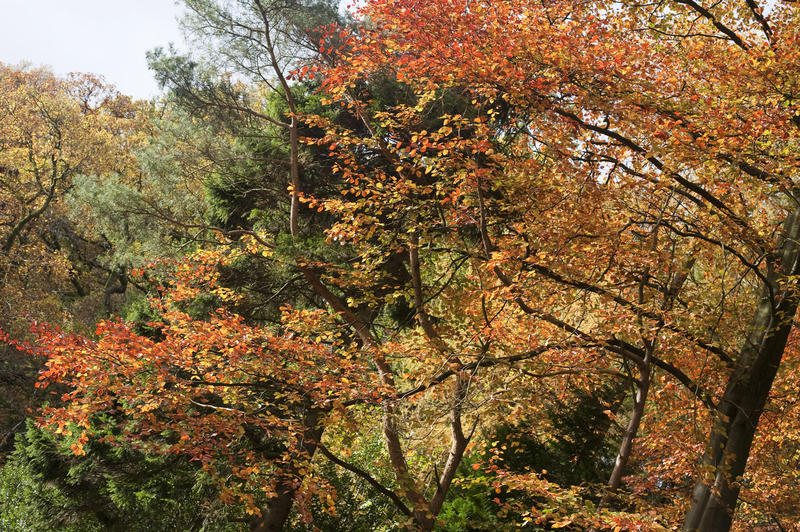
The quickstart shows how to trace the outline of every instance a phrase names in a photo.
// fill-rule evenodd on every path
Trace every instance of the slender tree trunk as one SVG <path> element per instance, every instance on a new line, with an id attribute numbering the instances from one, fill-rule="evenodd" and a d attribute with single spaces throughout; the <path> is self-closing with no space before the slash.
<path id="1" fill-rule="evenodd" d="M 290 183 L 292 188 L 290 212 L 290 234 L 296 238 L 299 234 L 299 195 L 301 187 L 299 173 L 299 143 L 298 120 L 294 114 L 291 118 L 290 133 Z"/>
<path id="2" fill-rule="evenodd" d="M 437 485 L 435 492 L 429 503 L 425 504 L 424 497 L 420 496 L 421 502 L 420 507 L 422 511 L 415 511 L 415 516 L 422 530 L 432 530 L 436 522 L 436 517 L 439 513 L 444 503 L 447 493 L 456 473 L 458 467 L 461 462 L 469 440 L 464 433 L 462 423 L 462 413 L 468 390 L 468 380 L 459 374 L 456 378 L 454 385 L 449 417 L 451 433 L 451 444 L 441 476 L 436 479 Z M 411 278 L 414 291 L 414 305 L 417 319 L 427 338 L 444 356 L 449 350 L 425 311 L 420 261 L 418 252 L 419 238 L 417 231 L 409 234 L 409 261 L 411 268 Z M 451 358 L 453 363 L 462 364 L 456 355 Z M 418 506 L 415 500 L 415 510 Z"/>
<path id="3" fill-rule="evenodd" d="M 650 366 L 648 362 L 645 368 L 640 369 L 641 376 L 636 383 L 636 392 L 630 419 L 624 433 L 611 475 L 608 482 L 608 486 L 612 492 L 616 491 L 620 487 L 622 477 L 632 452 L 633 446 L 633 442 L 636 437 L 642 419 L 644 414 L 646 401 L 650 386 Z M 608 501 L 604 497 L 604 503 Z"/>
<path id="4" fill-rule="evenodd" d="M 782 358 L 797 310 L 798 300 L 793 282 L 786 288 L 786 277 L 798 275 L 798 240 L 800 236 L 800 208 L 787 217 L 774 267 L 768 273 L 748 336 L 740 351 L 739 359 L 720 403 L 718 416 L 711 433 L 707 450 L 703 460 L 703 470 L 712 474 L 701 478 L 694 489 L 691 506 L 684 523 L 684 530 L 706 532 L 725 532 L 730 529 L 740 489 L 739 480 L 744 472 L 758 423 Z"/>
<path id="5" fill-rule="evenodd" d="M 269 501 L 268 505 L 261 510 L 261 516 L 251 521 L 251 531 L 256 532 L 279 532 L 283 530 L 296 497 L 297 488 L 293 484 L 281 483 L 277 488 L 278 495 Z M 316 451 L 323 432 L 323 428 L 320 423 L 323 413 L 318 410 L 313 410 L 303 418 L 305 428 L 300 446 L 301 457 L 295 459 L 291 462 L 286 476 L 293 481 L 298 472 L 304 464 L 311 461 Z"/>
<path id="6" fill-rule="evenodd" d="M 449 418 L 451 429 L 451 446 L 441 475 L 437 483 L 437 487 L 429 505 L 430 513 L 437 517 L 444 503 L 449 489 L 455 476 L 458 467 L 463 459 L 463 455 L 469 442 L 469 437 L 464 434 L 462 423 L 462 406 L 467 397 L 469 380 L 458 374 L 454 386 L 452 402 Z"/>
<path id="7" fill-rule="evenodd" d="M 657 323 L 656 331 L 650 340 L 643 338 L 645 354 L 641 363 L 637 365 L 640 377 L 636 382 L 636 391 L 630 419 L 628 425 L 625 430 L 615 463 L 607 485 L 610 490 L 603 499 L 602 504 L 606 504 L 614 492 L 619 489 L 622 477 L 631 456 L 634 441 L 637 435 L 644 413 L 651 382 L 652 360 L 656 353 L 659 334 L 665 324 L 663 316 Z M 664 290 L 661 311 L 666 313 L 672 309 L 675 301 L 696 261 L 696 257 L 691 257 L 686 263 L 681 270 L 676 272 L 668 288 Z M 644 303 L 643 297 L 640 296 L 640 306 Z"/>

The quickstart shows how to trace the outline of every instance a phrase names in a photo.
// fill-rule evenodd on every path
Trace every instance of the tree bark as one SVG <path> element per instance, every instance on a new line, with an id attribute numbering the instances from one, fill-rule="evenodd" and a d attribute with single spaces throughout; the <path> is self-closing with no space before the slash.
<path id="1" fill-rule="evenodd" d="M 796 209 L 785 221 L 781 240 L 776 255 L 772 260 L 774 267 L 769 268 L 747 339 L 742 346 L 738 360 L 719 405 L 719 412 L 711 433 L 702 468 L 706 476 L 699 480 L 693 492 L 691 507 L 684 522 L 684 530 L 704 532 L 725 532 L 730 529 L 740 489 L 739 479 L 744 472 L 757 427 L 784 352 L 798 306 L 795 283 L 787 277 L 799 275 L 798 240 L 800 236 L 800 209 Z"/>
<path id="2" fill-rule="evenodd" d="M 269 506 L 264 510 L 262 510 L 262 516 L 251 525 L 252 532 L 281 532 L 283 529 L 292 508 L 295 496 L 295 490 L 288 486 L 285 490 L 279 491 L 278 496 L 271 500 Z"/>
<path id="3" fill-rule="evenodd" d="M 296 497 L 297 489 L 295 485 L 290 483 L 283 483 L 278 486 L 278 495 L 269 501 L 268 505 L 261 511 L 261 516 L 251 521 L 251 531 L 256 532 L 279 532 L 283 530 Z M 323 432 L 323 428 L 320 423 L 323 413 L 318 410 L 312 410 L 303 420 L 305 427 L 303 434 L 303 439 L 300 446 L 301 457 L 293 460 L 290 465 L 287 475 L 291 480 L 295 479 L 301 466 L 300 462 L 310 462 L 316 451 Z"/>
<path id="4" fill-rule="evenodd" d="M 660 331 L 665 327 L 665 319 L 663 315 L 658 321 L 656 329 L 649 341 L 643 337 L 644 353 L 641 363 L 637 365 L 640 377 L 636 381 L 636 390 L 630 419 L 623 436 L 615 463 L 607 485 L 610 490 L 603 499 L 603 504 L 607 503 L 612 494 L 619 489 L 623 474 L 631 456 L 634 441 L 637 435 L 644 413 L 651 382 L 652 362 L 656 352 Z M 670 311 L 696 261 L 696 257 L 691 257 L 680 271 L 676 272 L 668 288 L 664 289 L 661 308 L 662 314 Z M 643 305 L 644 301 L 640 295 L 639 305 Z"/>
<path id="5" fill-rule="evenodd" d="M 646 367 L 640 370 L 641 377 L 636 383 L 636 392 L 630 419 L 623 436 L 613 470 L 609 478 L 608 485 L 609 489 L 613 492 L 619 489 L 624 471 L 630 458 L 633 447 L 633 442 L 636 436 L 644 414 L 647 397 L 650 385 L 650 364 L 647 360 Z M 603 502 L 608 503 L 608 497 L 604 497 Z"/>

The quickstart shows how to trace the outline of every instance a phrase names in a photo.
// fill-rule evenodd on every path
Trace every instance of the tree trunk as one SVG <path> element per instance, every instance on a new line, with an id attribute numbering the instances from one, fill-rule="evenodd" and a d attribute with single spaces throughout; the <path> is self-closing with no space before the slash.
<path id="1" fill-rule="evenodd" d="M 261 516 L 251 521 L 251 531 L 256 532 L 279 532 L 283 530 L 296 497 L 297 488 L 292 484 L 283 483 L 278 486 L 278 495 L 269 501 L 268 505 L 261 512 Z M 300 462 L 306 463 L 311 461 L 317 449 L 323 430 L 321 424 L 322 412 L 314 409 L 304 418 L 303 423 L 306 428 L 303 433 L 303 438 L 300 447 L 302 457 L 293 460 L 290 465 L 286 476 L 293 480 L 301 468 Z"/>
<path id="2" fill-rule="evenodd" d="M 783 355 L 798 305 L 798 300 L 793 282 L 787 283 L 786 277 L 798 275 L 798 240 L 800 236 L 800 210 L 792 213 L 786 220 L 778 253 L 774 261 L 776 267 L 768 272 L 748 336 L 740 351 L 740 355 L 720 403 L 718 417 L 712 429 L 702 468 L 712 474 L 700 479 L 693 492 L 691 507 L 686 517 L 684 529 L 688 531 L 713 532 L 727 532 L 730 528 L 740 489 L 739 480 L 744 471 L 758 423 Z"/>
<path id="3" fill-rule="evenodd" d="M 610 492 L 603 500 L 604 504 L 608 502 L 608 497 L 620 487 L 623 474 L 630 458 L 633 446 L 633 442 L 636 437 L 644 412 L 650 385 L 650 368 L 649 361 L 646 361 L 645 367 L 640 369 L 641 378 L 636 382 L 636 393 L 634 399 L 634 403 L 630 419 L 622 440 L 608 484 Z"/>
<path id="4" fill-rule="evenodd" d="M 268 507 L 262 511 L 262 516 L 252 524 L 251 529 L 254 532 L 281 532 L 283 529 L 292 508 L 295 496 L 295 490 L 291 487 L 286 487 L 286 490 L 279 490 L 278 496 L 271 500 Z"/>
<path id="5" fill-rule="evenodd" d="M 608 482 L 609 491 L 604 497 L 601 504 L 606 505 L 612 496 L 620 487 L 623 474 L 631 456 L 634 441 L 637 435 L 644 413 L 651 382 L 652 360 L 655 355 L 658 343 L 658 336 L 665 324 L 663 316 L 658 322 L 655 332 L 650 340 L 643 339 L 645 354 L 640 364 L 637 365 L 640 377 L 636 381 L 636 390 L 630 419 L 625 431 L 615 463 Z M 670 311 L 696 261 L 696 257 L 691 257 L 680 271 L 676 272 L 668 288 L 664 290 L 664 297 L 661 307 L 662 312 Z M 644 298 L 640 295 L 639 305 L 644 305 Z"/>

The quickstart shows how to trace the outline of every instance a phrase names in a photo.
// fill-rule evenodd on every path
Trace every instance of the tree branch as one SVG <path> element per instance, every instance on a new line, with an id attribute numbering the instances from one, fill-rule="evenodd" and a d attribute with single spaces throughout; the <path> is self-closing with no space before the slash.
<path id="1" fill-rule="evenodd" d="M 675 0 L 676 3 L 682 4 L 687 6 L 711 22 L 719 31 L 725 35 L 738 46 L 744 50 L 748 50 L 747 46 L 744 42 L 735 32 L 725 25 L 720 22 L 710 11 L 692 0 Z"/>
<path id="2" fill-rule="evenodd" d="M 344 461 L 334 455 L 323 445 L 319 443 L 317 448 L 324 456 L 337 465 L 357 475 L 366 481 L 378 491 L 393 501 L 400 511 L 406 515 L 411 516 L 412 512 L 404 503 L 398 495 L 381 484 L 367 472 L 350 463 Z"/>

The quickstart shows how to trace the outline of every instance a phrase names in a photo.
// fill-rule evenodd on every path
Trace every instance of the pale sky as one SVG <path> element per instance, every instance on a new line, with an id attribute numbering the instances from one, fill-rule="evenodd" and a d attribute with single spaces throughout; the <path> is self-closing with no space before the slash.
<path id="1" fill-rule="evenodd" d="M 174 42 L 180 51 L 186 48 L 177 20 L 183 10 L 172 0 L 0 0 L 0 62 L 14 66 L 24 61 L 36 66 L 50 66 L 55 73 L 61 75 L 71 72 L 89 72 L 101 75 L 121 92 L 144 100 L 157 94 L 157 86 L 146 64 L 145 54 L 148 50 Z"/>

